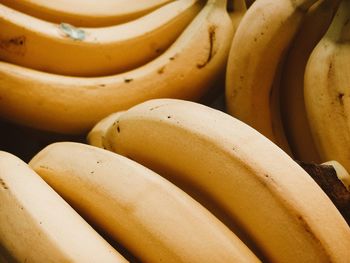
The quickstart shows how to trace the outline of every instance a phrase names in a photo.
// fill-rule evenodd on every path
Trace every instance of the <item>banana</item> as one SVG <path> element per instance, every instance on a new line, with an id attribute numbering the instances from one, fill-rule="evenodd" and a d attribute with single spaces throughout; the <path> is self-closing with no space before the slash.
<path id="1" fill-rule="evenodd" d="M 87 262 L 128 262 L 116 251 L 90 226 L 50 187 L 24 162 L 12 154 L 0 150 L 0 248 L 3 255 L 8 255 L 9 262 L 33 262 L 37 263 L 58 262 L 76 263 Z"/>
<path id="2" fill-rule="evenodd" d="M 84 78 L 68 77 L 40 72 L 0 61 L 0 116 L 10 121 L 15 122 L 41 130 L 70 134 L 76 134 L 87 132 L 99 120 L 114 112 L 124 110 L 143 101 L 154 98 L 169 97 L 193 100 L 199 100 L 215 82 L 225 69 L 228 54 L 234 30 L 232 23 L 226 9 L 226 0 L 209 0 L 200 12 L 171 47 L 164 53 L 151 62 L 139 68 L 124 73 L 106 77 L 92 78 Z"/>
<path id="3" fill-rule="evenodd" d="M 320 159 L 313 141 L 306 115 L 304 100 L 304 74 L 307 61 L 312 51 L 327 30 L 339 5 L 340 0 L 322 0 L 317 2 L 311 7 L 306 15 L 301 27 L 292 43 L 291 47 L 288 51 L 287 57 L 283 69 L 281 87 L 281 109 L 282 119 L 288 141 L 295 158 L 307 162 L 319 163 Z"/>
<path id="4" fill-rule="evenodd" d="M 258 254 L 262 252 L 268 262 L 347 262 L 350 257 L 350 229 L 339 212 L 327 196 L 306 172 L 282 150 L 251 127 L 225 113 L 197 103 L 173 99 L 155 99 L 137 105 L 128 110 L 109 128 L 105 137 L 111 150 L 128 157 L 155 171 L 183 189 L 228 225 L 232 223 L 251 239 L 261 252 L 253 250 Z"/>
<path id="5" fill-rule="evenodd" d="M 298 1 L 284 0 L 257 0 L 247 11 L 240 24 L 234 37 L 229 55 L 226 76 L 226 106 L 229 113 L 255 128 L 289 153 L 290 151 L 288 144 L 285 137 L 279 113 L 278 90 L 278 80 L 280 67 L 283 62 L 284 53 L 298 29 L 302 20 L 307 10 L 316 0 L 302 0 Z"/>
<path id="6" fill-rule="evenodd" d="M 94 0 L 76 0 L 72 1 L 68 0 L 0 0 L 0 3 L 17 10 L 50 22 L 59 23 L 63 22 L 72 24 L 76 26 L 91 27 L 95 27 L 108 26 L 126 22 L 136 19 L 164 5 L 174 0 L 139 0 L 130 2 L 126 0 L 119 1 L 111 0 L 100 0 L 97 2 Z"/>
<path id="7" fill-rule="evenodd" d="M 201 98 L 198 102 L 207 105 L 214 107 L 219 108 L 224 111 L 224 106 L 225 104 L 223 99 L 225 95 L 224 91 L 225 87 L 225 77 L 226 67 L 221 73 L 217 80 L 214 82 L 214 86 L 209 88 L 209 92 L 206 93 L 205 96 Z M 227 9 L 232 22 L 233 30 L 233 35 L 234 35 L 240 21 L 245 13 L 247 8 L 244 0 L 228 0 L 227 3 Z"/>
<path id="8" fill-rule="evenodd" d="M 118 117 L 125 111 L 119 111 L 121 112 L 116 112 L 109 115 L 98 122 L 89 132 L 86 139 L 88 143 L 97 147 L 102 148 L 107 148 L 105 139 L 105 135 L 108 129 L 112 124 L 113 126 L 113 122 L 118 119 Z"/>
<path id="9" fill-rule="evenodd" d="M 131 252 L 142 262 L 242 262 L 260 262 L 244 243 L 217 219 L 199 204 L 175 186 L 150 170 L 124 157 L 99 148 L 79 143 L 63 142 L 52 144 L 43 149 L 28 164 L 50 185 L 83 215 L 114 238 Z"/>
<path id="10" fill-rule="evenodd" d="M 224 95 L 225 83 L 225 78 L 226 66 L 225 69 L 221 71 L 220 75 L 214 83 L 213 87 L 210 87 L 208 92 L 199 100 L 197 102 L 217 108 L 219 108 L 224 111 L 224 104 L 225 106 L 224 100 L 225 93 Z M 244 0 L 227 0 L 227 10 L 231 19 L 233 27 L 233 36 L 235 32 L 241 19 L 246 11 L 246 5 Z"/>
<path id="11" fill-rule="evenodd" d="M 127 23 L 108 27 L 96 28 L 77 28 L 67 23 L 56 24 L 47 22 L 27 15 L 0 4 L 0 60 L 47 72 L 72 76 L 101 76 L 123 72 L 145 64 L 158 56 L 171 45 L 191 21 L 198 13 L 203 6 L 203 1 L 197 0 L 179 0 L 167 4 L 140 18 Z"/>
<path id="12" fill-rule="evenodd" d="M 350 141 L 350 130 L 348 117 L 350 112 L 349 105 L 350 61 L 350 27 L 349 23 L 350 15 L 350 0 L 342 1 L 329 29 L 321 40 L 312 52 L 306 66 L 304 80 L 304 93 L 306 112 L 312 135 L 321 158 L 321 161 L 335 160 L 342 164 L 348 171 L 350 168 L 350 153 L 349 149 Z"/>
<path id="13" fill-rule="evenodd" d="M 346 169 L 338 162 L 334 160 L 330 160 L 332 161 L 328 161 L 321 164 L 326 165 L 330 165 L 335 169 L 337 177 L 341 181 L 348 191 L 350 191 L 350 175 Z"/>

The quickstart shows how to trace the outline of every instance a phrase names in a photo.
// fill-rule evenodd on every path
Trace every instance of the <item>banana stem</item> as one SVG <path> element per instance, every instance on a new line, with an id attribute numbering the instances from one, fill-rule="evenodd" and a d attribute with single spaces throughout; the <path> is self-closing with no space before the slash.
<path id="1" fill-rule="evenodd" d="M 336 171 L 332 165 L 318 164 L 314 164 L 297 161 L 300 166 L 307 172 L 322 189 L 332 201 L 344 218 L 350 227 L 350 191 L 348 191 L 342 182 L 338 178 Z"/>

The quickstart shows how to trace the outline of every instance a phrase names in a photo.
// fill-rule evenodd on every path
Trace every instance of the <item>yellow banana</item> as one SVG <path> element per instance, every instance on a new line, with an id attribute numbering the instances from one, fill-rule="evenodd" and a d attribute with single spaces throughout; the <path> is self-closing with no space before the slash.
<path id="1" fill-rule="evenodd" d="M 247 11 L 242 20 L 233 39 L 228 61 L 226 77 L 226 106 L 229 113 L 250 125 L 269 138 L 286 151 L 289 152 L 289 147 L 285 137 L 279 113 L 278 90 L 278 78 L 279 69 L 283 60 L 284 53 L 298 29 L 303 18 L 307 10 L 316 0 L 301 0 L 297 1 L 287 0 L 257 0 Z"/>
<path id="2" fill-rule="evenodd" d="M 173 0 L 135 0 L 131 2 L 126 0 L 121 0 L 117 1 L 113 0 L 101 0 L 97 1 L 93 0 L 48 0 L 0 0 L 0 3 L 8 6 L 21 12 L 23 12 L 41 19 L 57 23 L 63 22 L 72 24 L 76 26 L 93 27 L 109 26 L 133 20 L 148 13 Z"/>
<path id="3" fill-rule="evenodd" d="M 320 159 L 312 138 L 305 110 L 304 97 L 304 74 L 307 61 L 312 51 L 327 30 L 339 5 L 340 0 L 320 0 L 311 7 L 306 15 L 301 27 L 292 43 L 291 47 L 288 51 L 282 74 L 281 87 L 281 109 L 282 119 L 288 141 L 295 158 L 302 161 L 309 162 L 319 163 Z"/>
<path id="4" fill-rule="evenodd" d="M 349 106 L 350 60 L 350 26 L 349 22 L 350 16 L 350 0 L 343 0 L 327 32 L 312 52 L 306 66 L 304 84 L 304 94 L 306 110 L 311 132 L 322 161 L 335 160 L 342 164 L 348 171 L 350 168 L 350 126 L 349 117 L 350 110 Z"/>
<path id="5" fill-rule="evenodd" d="M 158 56 L 174 42 L 203 6 L 202 1 L 198 0 L 180 0 L 169 3 L 138 19 L 122 24 L 109 27 L 95 28 L 77 28 L 66 23 L 54 24 L 29 16 L 0 4 L 0 60 L 13 63 L 27 67 L 48 72 L 73 76 L 99 76 L 123 72 L 145 64 Z"/>
<path id="6" fill-rule="evenodd" d="M 199 204 L 175 186 L 150 170 L 124 157 L 99 148 L 79 143 L 63 142 L 49 145 L 41 151 L 28 164 L 50 185 L 83 215 L 129 250 L 142 262 L 189 262 L 193 263 L 232 262 L 260 262 L 244 243 L 217 219 Z"/>
<path id="7" fill-rule="evenodd" d="M 219 108 L 224 111 L 225 100 L 223 100 L 225 95 L 224 91 L 225 87 L 225 76 L 226 66 L 218 78 L 214 83 L 213 87 L 210 87 L 208 92 L 197 102 L 214 107 Z M 235 32 L 241 19 L 246 11 L 246 5 L 244 0 L 228 0 L 227 3 L 227 9 L 231 19 L 233 28 L 233 36 Z"/>
<path id="8" fill-rule="evenodd" d="M 116 112 L 109 115 L 98 122 L 89 132 L 87 136 L 87 140 L 89 144 L 93 145 L 100 148 L 106 148 L 105 143 L 105 135 L 108 129 L 113 123 L 124 111 L 119 111 L 121 112 Z"/>
<path id="9" fill-rule="evenodd" d="M 226 10 L 226 0 L 209 0 L 206 5 L 171 47 L 163 54 L 151 62 L 139 68 L 124 73 L 106 77 L 92 78 L 80 78 L 68 77 L 40 72 L 0 61 L 0 116 L 8 120 L 43 130 L 74 134 L 87 132 L 95 123 L 113 112 L 124 110 L 140 102 L 153 98 L 170 97 L 194 100 L 200 99 L 215 82 L 225 69 L 228 54 L 234 30 L 229 16 Z"/>
<path id="10" fill-rule="evenodd" d="M 235 225 L 254 242 L 260 251 L 254 251 L 258 255 L 261 251 L 268 262 L 347 262 L 350 257 L 350 229 L 341 215 L 328 197 L 306 172 L 283 151 L 269 140 L 244 123 L 220 111 L 193 102 L 171 99 L 158 99 L 145 102 L 131 108 L 121 115 L 108 130 L 106 136 L 110 149 L 134 160 L 157 172 L 177 185 L 199 201 L 225 223 Z"/>
<path id="11" fill-rule="evenodd" d="M 100 262 L 127 262 L 124 258 L 99 235 L 49 186 L 25 163 L 15 156 L 4 151 L 0 151 L 0 251 L 5 251 L 4 255 L 8 255 L 7 259 L 11 262 L 31 262 L 40 263 L 55 262 L 59 263 L 64 262 L 74 263 L 89 262 L 93 263 Z"/>

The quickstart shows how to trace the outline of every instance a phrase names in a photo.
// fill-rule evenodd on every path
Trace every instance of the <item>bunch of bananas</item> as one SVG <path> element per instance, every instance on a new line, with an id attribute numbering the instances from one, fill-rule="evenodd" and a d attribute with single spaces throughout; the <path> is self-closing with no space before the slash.
<path id="1" fill-rule="evenodd" d="M 347 118 L 349 111 L 347 105 L 350 83 L 350 54 L 348 50 L 350 31 L 349 21 L 350 17 L 350 0 L 304 0 L 294 1 L 284 0 L 278 1 L 258 0 L 248 10 L 242 19 L 233 40 L 228 60 L 226 79 L 226 103 L 228 112 L 256 129 L 273 141 L 297 160 L 319 163 L 329 160 L 336 160 L 342 163 L 346 168 L 350 170 L 350 124 Z"/>
<path id="2" fill-rule="evenodd" d="M 53 1 L 11 1 L 1 1 L 18 10 L 0 4 L 0 116 L 5 119 L 38 129 L 54 132 L 70 134 L 80 134 L 88 131 L 97 121 L 113 112 L 123 110 L 143 101 L 154 98 L 169 97 L 192 100 L 199 100 L 225 72 L 227 58 L 235 26 L 239 21 L 238 17 L 245 11 L 245 4 L 228 14 L 226 0 L 210 0 L 146 1 L 137 1 L 133 10 L 121 8 L 119 16 L 134 16 L 149 10 L 147 14 L 124 23 L 102 27 L 86 28 L 73 26 L 68 23 L 51 23 L 18 11 L 23 10 L 36 15 L 39 8 L 53 14 L 57 18 L 76 17 L 72 12 L 79 4 L 85 6 L 79 1 L 68 1 L 67 6 L 63 5 L 64 11 L 55 9 Z M 99 20 L 109 24 L 114 20 L 110 16 L 123 2 L 102 1 L 100 8 L 106 11 L 105 17 L 97 11 L 96 16 L 101 16 L 94 26 L 99 25 Z M 94 11 L 91 1 L 80 14 L 86 16 Z"/>
<path id="3" fill-rule="evenodd" d="M 259 258 L 269 262 L 348 262 L 349 256 L 350 236 L 350 228 L 321 189 L 301 167 L 282 150 L 268 139 L 244 123 L 220 111 L 193 102 L 171 99 L 158 99 L 145 102 L 118 114 L 114 114 L 103 120 L 89 133 L 88 140 L 90 144 L 118 153 L 138 162 L 155 171 L 183 189 L 207 208 L 243 240 Z M 41 157 L 41 165 L 48 166 L 47 171 L 53 168 L 47 151 L 46 158 Z M 350 179 L 349 173 L 339 172 L 345 178 Z M 341 246 L 336 240 L 343 240 Z M 57 187 L 58 191 L 66 186 Z M 59 159 L 58 164 L 64 161 Z M 39 174 L 44 172 L 38 170 Z"/>
<path id="4" fill-rule="evenodd" d="M 129 4 L 125 1 L 96 0 L 0 0 L 0 118 L 42 132 L 84 136 L 84 141 L 51 142 L 30 157 L 28 163 L 6 150 L 0 150 L 0 263 L 31 262 L 37 263 L 56 262 L 171 262 L 206 263 L 261 262 L 294 263 L 325 262 L 348 263 L 350 259 L 350 156 L 350 127 L 347 116 L 350 91 L 350 54 L 347 47 L 350 40 L 350 0 L 139 0 Z M 316 174 L 324 168 L 334 174 L 316 178 L 311 166 L 316 168 Z"/>
<path id="5" fill-rule="evenodd" d="M 73 142 L 56 142 L 45 147 L 26 164 L 15 156 L 5 152 L 0 152 L 0 249 L 1 254 L 11 262 L 124 262 L 128 260 L 135 262 L 346 262 L 350 257 L 350 228 L 330 199 L 302 168 L 282 150 L 271 141 L 249 126 L 223 112 L 198 103 L 174 99 L 154 99 L 137 105 L 123 112 L 115 113 L 104 119 L 91 130 L 88 136 L 89 145 Z M 349 179 L 349 175 L 337 165 L 333 164 L 341 177 Z"/>

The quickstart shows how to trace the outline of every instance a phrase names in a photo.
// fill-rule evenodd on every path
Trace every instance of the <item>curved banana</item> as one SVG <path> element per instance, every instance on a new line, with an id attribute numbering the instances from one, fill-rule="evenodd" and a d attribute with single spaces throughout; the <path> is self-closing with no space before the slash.
<path id="1" fill-rule="evenodd" d="M 228 224 L 233 223 L 254 242 L 269 262 L 347 262 L 350 257 L 350 229 L 344 219 L 328 197 L 306 172 L 283 151 L 269 140 L 244 123 L 222 112 L 197 103 L 172 99 L 158 99 L 145 102 L 133 107 L 121 115 L 117 121 L 108 130 L 106 136 L 110 149 L 134 160 L 150 168 L 179 186 L 211 211 L 221 220 Z"/>
<path id="2" fill-rule="evenodd" d="M 304 74 L 307 61 L 312 51 L 327 30 L 339 5 L 340 0 L 321 0 L 313 5 L 307 13 L 299 31 L 295 37 L 289 50 L 283 68 L 281 80 L 281 109 L 282 119 L 286 135 L 294 157 L 298 160 L 309 162 L 320 163 L 320 158 L 313 141 L 306 114 L 304 100 Z"/>
<path id="3" fill-rule="evenodd" d="M 285 50 L 286 50 L 298 29 L 307 9 L 318 0 L 302 0 L 298 1 L 286 0 L 257 0 L 247 11 L 242 20 L 233 39 L 228 61 L 226 76 L 226 101 L 227 111 L 231 114 L 255 128 L 274 142 L 287 152 L 290 152 L 288 144 L 284 134 L 283 128 L 279 114 L 278 87 L 278 81 L 279 73 Z"/>
<path id="4" fill-rule="evenodd" d="M 213 86 L 209 88 L 209 90 L 198 102 L 205 105 L 209 105 L 216 108 L 220 108 L 224 112 L 225 100 L 225 95 L 224 91 L 225 87 L 225 83 L 226 61 L 224 70 L 222 70 L 220 75 L 214 83 Z M 246 11 L 246 7 L 245 0 L 227 0 L 227 10 L 231 19 L 232 24 L 233 28 L 233 35 L 234 35 L 239 23 Z"/>
<path id="5" fill-rule="evenodd" d="M 95 28 L 76 28 L 66 23 L 54 24 L 29 16 L 0 4 L 0 60 L 47 72 L 75 76 L 100 76 L 122 72 L 138 67 L 150 61 L 159 55 L 172 44 L 197 14 L 203 6 L 202 0 L 180 0 L 169 3 L 138 19 L 127 23 L 109 27 Z"/>
<path id="6" fill-rule="evenodd" d="M 43 130 L 74 134 L 85 132 L 92 128 L 95 123 L 113 112 L 124 110 L 140 102 L 153 98 L 169 97 L 193 100 L 197 100 L 203 96 L 225 69 L 228 54 L 234 30 L 229 16 L 226 10 L 226 0 L 209 0 L 206 5 L 171 47 L 163 54 L 151 62 L 134 70 L 113 76 L 94 78 L 83 78 L 65 77 L 28 69 L 11 64 L 0 62 L 0 116 L 8 120 Z"/>
<path id="7" fill-rule="evenodd" d="M 327 32 L 312 52 L 306 66 L 304 81 L 304 94 L 306 110 L 311 132 L 322 161 L 335 160 L 342 164 L 348 170 L 350 170 L 350 124 L 349 120 L 350 108 L 349 100 L 350 92 L 349 88 L 350 78 L 350 25 L 349 21 L 350 17 L 350 0 L 343 0 Z"/>
<path id="8" fill-rule="evenodd" d="M 117 1 L 113 0 L 100 0 L 97 2 L 94 0 L 49 0 L 0 0 L 0 3 L 8 6 L 19 11 L 51 22 L 58 23 L 64 22 L 72 24 L 76 26 L 91 27 L 95 27 L 108 26 L 126 22 L 136 19 L 174 0 L 135 0 L 131 2 L 126 0 L 121 0 Z"/>
<path id="9" fill-rule="evenodd" d="M 130 251 L 142 262 L 189 262 L 193 263 L 232 262 L 260 262 L 241 240 L 237 237 L 217 219 L 199 204 L 178 188 L 155 173 L 131 160 L 119 155 L 91 146 L 79 143 L 62 142 L 49 145 L 41 151 L 28 164 L 50 185 L 74 207 Z"/>
<path id="10" fill-rule="evenodd" d="M 108 148 L 108 147 L 104 145 L 106 144 L 105 137 L 107 131 L 110 126 L 113 125 L 113 122 L 118 119 L 120 115 L 124 113 L 124 111 L 120 111 L 111 114 L 99 121 L 89 132 L 86 139 L 88 143 L 97 147 L 102 148 Z"/>
<path id="11" fill-rule="evenodd" d="M 116 251 L 92 228 L 49 186 L 25 163 L 15 156 L 4 151 L 0 151 L 0 249 L 5 251 L 4 255 L 8 255 L 9 261 L 15 260 L 15 262 L 33 262 L 40 263 L 55 262 L 59 263 L 64 262 L 75 263 L 88 262 L 92 263 L 101 262 L 128 262 Z"/>

